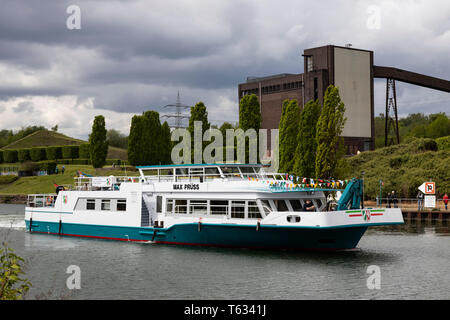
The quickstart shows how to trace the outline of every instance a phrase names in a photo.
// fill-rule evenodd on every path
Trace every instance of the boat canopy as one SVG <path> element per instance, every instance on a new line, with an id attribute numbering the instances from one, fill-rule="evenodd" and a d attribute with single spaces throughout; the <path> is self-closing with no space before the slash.
<path id="1" fill-rule="evenodd" d="M 237 163 L 227 164 L 190 164 L 168 165 L 136 166 L 142 178 L 147 180 L 170 181 L 190 181 L 194 180 L 202 182 L 217 179 L 228 179 L 237 180 L 253 178 L 256 179 L 265 179 L 284 180 L 285 176 L 280 173 L 271 173 L 265 172 L 263 164 L 241 164 Z"/>

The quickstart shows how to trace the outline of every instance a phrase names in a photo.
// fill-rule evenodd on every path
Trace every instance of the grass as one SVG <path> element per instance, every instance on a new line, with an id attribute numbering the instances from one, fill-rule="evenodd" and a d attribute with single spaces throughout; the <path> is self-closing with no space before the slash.
<path id="1" fill-rule="evenodd" d="M 1 148 L 2 150 L 11 149 L 20 149 L 38 147 L 58 146 L 71 145 L 79 145 L 88 142 L 82 140 L 69 137 L 57 132 L 46 130 L 39 130 L 27 136 L 8 145 Z M 108 150 L 107 159 L 116 159 L 127 160 L 128 158 L 127 150 L 116 147 L 109 146 Z"/>
<path id="2" fill-rule="evenodd" d="M 39 130 L 2 148 L 3 149 L 20 149 L 38 147 L 52 146 L 73 145 L 78 145 L 86 142 L 85 141 L 69 137 L 59 133 L 53 131 L 43 130 Z"/>
<path id="3" fill-rule="evenodd" d="M 418 188 L 423 182 L 430 181 L 436 182 L 437 196 L 441 196 L 446 192 L 450 192 L 450 181 L 449 177 L 450 167 L 450 150 L 437 150 L 431 139 L 413 139 L 408 143 L 377 149 L 373 151 L 364 152 L 348 159 L 351 170 L 349 177 L 361 176 L 361 172 L 365 170 L 365 194 L 368 198 L 373 199 L 379 194 L 380 184 L 380 180 L 383 180 L 382 193 L 384 198 L 388 192 L 395 190 L 398 196 L 404 198 L 411 198 L 415 199 L 418 192 Z"/>
<path id="4" fill-rule="evenodd" d="M 65 174 L 58 174 L 43 176 L 39 176 L 21 177 L 17 180 L 9 184 L 0 185 L 0 194 L 5 195 L 33 194 L 38 193 L 55 193 L 55 188 L 54 184 L 63 185 L 73 185 L 75 181 L 74 178 L 77 174 L 78 169 L 84 173 L 96 176 L 107 176 L 111 175 L 118 176 L 125 176 L 125 171 L 116 168 L 106 167 L 99 169 L 95 169 L 91 166 L 79 165 L 65 165 Z M 129 171 L 127 167 L 127 176 L 138 176 L 138 171 Z M 57 166 L 61 169 L 61 165 Z"/>

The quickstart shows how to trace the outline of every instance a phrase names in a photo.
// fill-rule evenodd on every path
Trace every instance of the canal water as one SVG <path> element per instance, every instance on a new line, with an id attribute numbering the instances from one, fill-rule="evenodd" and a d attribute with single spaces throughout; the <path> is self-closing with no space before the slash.
<path id="1" fill-rule="evenodd" d="M 290 299 L 450 299 L 450 229 L 447 222 L 427 222 L 407 221 L 406 225 L 370 228 L 363 237 L 355 250 L 329 253 L 272 251 L 194 247 L 135 243 L 67 237 L 26 233 L 23 219 L 24 205 L 0 205 L 0 240 L 5 241 L 19 255 L 25 259 L 25 276 L 33 285 L 25 299 L 226 299 L 241 300 Z M 80 289 L 68 289 L 66 280 L 73 275 L 66 272 L 72 264 L 80 268 Z"/>

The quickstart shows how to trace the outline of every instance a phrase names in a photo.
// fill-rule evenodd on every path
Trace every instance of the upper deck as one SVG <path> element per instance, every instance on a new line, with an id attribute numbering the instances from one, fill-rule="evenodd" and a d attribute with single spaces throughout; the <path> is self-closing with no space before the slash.
<path id="1" fill-rule="evenodd" d="M 150 182 L 205 182 L 219 179 L 224 181 L 237 180 L 261 179 L 268 180 L 285 180 L 285 175 L 280 173 L 274 173 L 266 172 L 263 165 L 259 164 L 182 164 L 180 165 L 165 165 L 143 166 L 136 166 L 143 181 Z"/>

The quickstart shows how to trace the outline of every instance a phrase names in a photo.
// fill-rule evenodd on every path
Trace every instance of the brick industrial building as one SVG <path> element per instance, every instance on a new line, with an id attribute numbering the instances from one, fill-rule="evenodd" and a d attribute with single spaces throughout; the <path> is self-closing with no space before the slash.
<path id="1" fill-rule="evenodd" d="M 256 94 L 259 98 L 262 117 L 262 129 L 274 129 L 278 128 L 281 115 L 282 104 L 285 99 L 297 99 L 301 109 L 309 100 L 318 99 L 322 105 L 326 88 L 331 84 L 337 86 L 346 108 L 345 115 L 347 119 L 342 135 L 349 154 L 354 154 L 358 151 L 374 150 L 374 78 L 387 78 L 386 113 L 389 117 L 389 108 L 388 101 L 394 101 L 395 116 L 397 120 L 397 110 L 395 92 L 395 80 L 406 82 L 450 93 L 450 81 L 444 80 L 390 67 L 378 67 L 373 65 L 373 51 L 330 45 L 314 48 L 304 50 L 304 74 L 281 74 L 262 77 L 248 77 L 246 82 L 239 84 L 238 89 L 239 100 L 246 94 Z M 393 93 L 395 98 L 389 98 L 389 81 L 394 82 Z"/>

